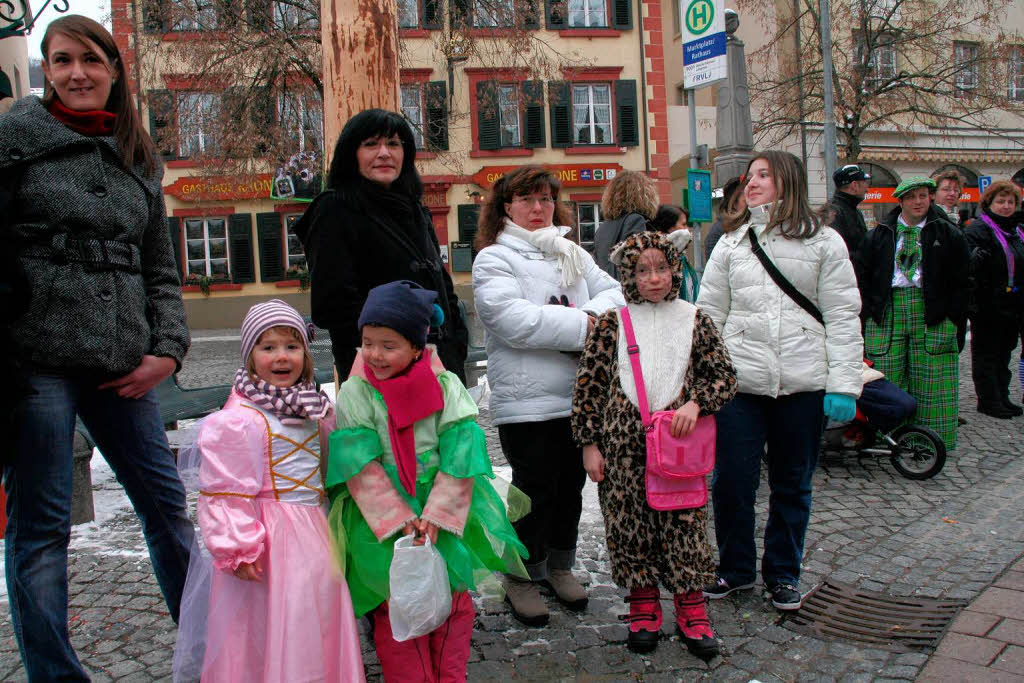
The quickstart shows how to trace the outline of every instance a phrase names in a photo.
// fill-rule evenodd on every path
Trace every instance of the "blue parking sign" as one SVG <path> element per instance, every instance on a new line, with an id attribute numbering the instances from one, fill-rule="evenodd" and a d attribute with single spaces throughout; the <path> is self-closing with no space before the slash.
<path id="1" fill-rule="evenodd" d="M 979 188 L 979 193 L 983 193 L 992 183 L 992 176 L 979 176 L 978 184 Z"/>

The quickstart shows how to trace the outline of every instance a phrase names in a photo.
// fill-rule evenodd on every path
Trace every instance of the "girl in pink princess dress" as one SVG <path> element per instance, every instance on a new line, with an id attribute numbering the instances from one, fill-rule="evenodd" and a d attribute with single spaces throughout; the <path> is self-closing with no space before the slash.
<path id="1" fill-rule="evenodd" d="M 364 681 L 358 633 L 350 597 L 342 573 L 333 562 L 323 504 L 325 500 L 321 475 L 321 446 L 334 419 L 334 410 L 326 396 L 314 389 L 306 325 L 296 310 L 278 299 L 252 306 L 241 326 L 242 366 L 237 372 L 233 390 L 224 408 L 203 420 L 198 439 L 198 519 L 203 541 L 212 559 L 212 570 L 207 569 L 208 592 L 203 586 L 203 562 L 192 561 L 175 659 L 175 679 L 195 678 L 200 660 L 202 681 Z"/>

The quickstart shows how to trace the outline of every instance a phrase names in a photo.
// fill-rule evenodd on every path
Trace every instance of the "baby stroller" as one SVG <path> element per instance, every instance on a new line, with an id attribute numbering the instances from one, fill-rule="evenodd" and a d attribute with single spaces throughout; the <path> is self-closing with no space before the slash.
<path id="1" fill-rule="evenodd" d="M 931 478 L 943 469 L 946 458 L 945 442 L 932 430 L 922 425 L 904 423 L 916 410 L 916 399 L 886 379 L 877 379 L 864 384 L 862 394 L 857 403 L 857 411 L 854 420 L 848 423 L 828 422 L 822 440 L 822 452 L 842 455 L 851 454 L 857 457 L 887 457 L 898 472 L 909 479 L 920 480 Z"/>

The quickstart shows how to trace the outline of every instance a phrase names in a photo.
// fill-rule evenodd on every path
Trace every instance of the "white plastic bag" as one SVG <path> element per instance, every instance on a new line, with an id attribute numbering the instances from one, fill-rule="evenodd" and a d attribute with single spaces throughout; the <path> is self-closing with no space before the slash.
<path id="1" fill-rule="evenodd" d="M 396 540 L 394 547 L 394 555 L 390 569 L 390 588 L 389 613 L 394 640 L 401 642 L 428 634 L 445 622 L 451 612 L 451 591 L 446 564 L 440 554 L 427 537 L 423 545 L 414 545 L 415 535 L 411 534 Z"/>

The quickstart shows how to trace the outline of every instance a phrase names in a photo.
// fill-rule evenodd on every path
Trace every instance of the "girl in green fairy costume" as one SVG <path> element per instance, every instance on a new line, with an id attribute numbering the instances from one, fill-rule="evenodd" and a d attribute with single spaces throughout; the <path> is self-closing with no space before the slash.
<path id="1" fill-rule="evenodd" d="M 476 424 L 477 406 L 454 373 L 445 370 L 426 343 L 428 327 L 441 324 L 435 293 L 408 281 L 396 281 L 371 289 L 358 322 L 363 342 L 351 373 L 338 392 L 338 430 L 331 434 L 326 482 L 331 502 L 330 527 L 342 560 L 356 615 L 372 614 L 374 638 L 385 680 L 395 680 L 427 666 L 433 671 L 423 671 L 423 680 L 465 680 L 474 617 L 474 606 L 467 592 L 496 571 L 526 575 L 521 559 L 527 555 L 510 523 L 507 503 L 489 481 L 494 478 L 482 429 Z M 453 597 L 449 620 L 428 635 L 402 642 L 393 639 L 388 611 L 389 571 L 397 538 L 416 533 L 419 544 L 428 536 L 446 562 Z M 513 489 L 510 493 L 521 514 L 525 514 L 523 496 Z"/>

